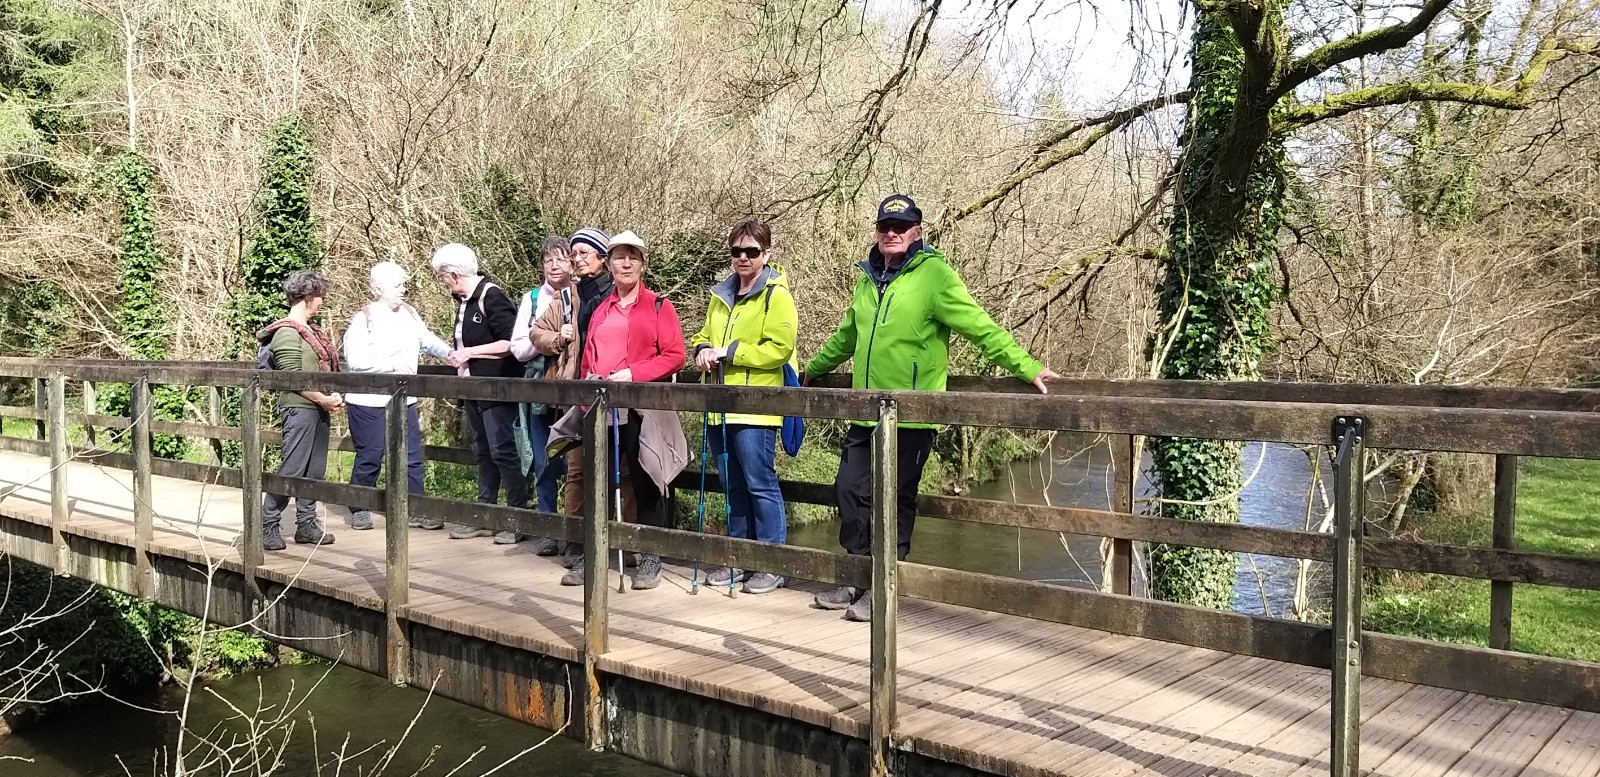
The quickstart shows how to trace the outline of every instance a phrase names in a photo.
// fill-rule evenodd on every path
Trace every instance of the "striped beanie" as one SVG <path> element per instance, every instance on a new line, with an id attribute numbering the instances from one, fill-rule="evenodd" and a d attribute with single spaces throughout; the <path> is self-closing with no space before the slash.
<path id="1" fill-rule="evenodd" d="M 586 227 L 578 230 L 570 237 L 570 242 L 574 247 L 578 245 L 587 245 L 593 248 L 601 256 L 609 256 L 610 238 L 606 233 L 596 228 Z"/>

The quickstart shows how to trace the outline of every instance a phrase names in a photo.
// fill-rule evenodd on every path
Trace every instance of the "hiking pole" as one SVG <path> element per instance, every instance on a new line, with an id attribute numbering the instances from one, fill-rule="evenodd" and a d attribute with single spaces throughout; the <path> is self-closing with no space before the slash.
<path id="1" fill-rule="evenodd" d="M 708 460 L 709 430 L 709 412 L 702 412 L 702 443 L 700 457 L 700 464 L 701 474 L 697 507 L 696 530 L 697 535 L 703 535 L 703 527 L 706 498 L 706 484 Z M 700 563 L 697 557 L 694 563 L 694 573 L 691 588 L 691 595 L 697 595 L 700 585 L 699 577 Z M 704 383 L 704 374 L 701 381 Z"/>
<path id="2" fill-rule="evenodd" d="M 728 414 L 723 412 L 721 428 L 722 440 L 722 452 L 719 457 L 719 476 L 724 494 L 725 508 L 725 534 L 731 535 L 732 512 L 731 505 L 731 480 L 728 467 L 729 450 L 728 443 L 728 429 L 729 421 Z M 730 562 L 729 567 L 728 597 L 736 598 L 736 575 Z M 725 375 L 726 367 L 725 360 L 718 362 L 718 379 L 720 384 L 726 385 Z"/>
<path id="3" fill-rule="evenodd" d="M 621 501 L 620 468 L 620 435 L 618 423 L 619 416 L 617 408 L 613 406 L 610 410 L 611 414 L 612 450 L 613 512 L 614 520 L 621 524 L 623 520 Z M 619 569 L 619 594 L 626 591 L 625 582 L 626 578 L 625 571 L 624 552 L 620 545 L 617 550 Z"/>

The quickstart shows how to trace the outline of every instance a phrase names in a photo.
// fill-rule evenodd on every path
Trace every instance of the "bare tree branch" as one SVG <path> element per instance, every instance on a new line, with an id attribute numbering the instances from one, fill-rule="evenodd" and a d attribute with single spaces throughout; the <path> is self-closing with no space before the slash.
<path id="1" fill-rule="evenodd" d="M 1452 4 L 1453 0 L 1427 0 L 1416 15 L 1409 21 L 1352 35 L 1320 46 L 1289 66 L 1280 79 L 1276 94 L 1280 97 L 1288 94 L 1305 82 L 1344 62 L 1404 46 L 1427 29 L 1438 16 Z"/>

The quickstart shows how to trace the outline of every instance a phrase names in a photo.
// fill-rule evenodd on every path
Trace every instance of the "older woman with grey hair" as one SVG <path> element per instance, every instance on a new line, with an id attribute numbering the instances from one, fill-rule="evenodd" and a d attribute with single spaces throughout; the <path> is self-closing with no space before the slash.
<path id="1" fill-rule="evenodd" d="M 333 372 L 338 370 L 338 355 L 329 336 L 309 324 L 321 309 L 332 284 L 326 277 L 309 271 L 297 271 L 286 280 L 283 288 L 290 307 L 286 316 L 255 333 L 260 346 L 258 361 L 261 367 L 290 372 Z M 331 414 L 345 406 L 340 395 L 311 391 L 279 391 L 275 400 L 283 439 L 278 475 L 322 480 L 326 469 Z M 297 497 L 295 543 L 321 545 L 334 543 L 334 535 L 325 531 L 317 516 L 316 501 Z M 289 496 L 269 493 L 263 498 L 263 548 L 274 552 L 286 548 L 279 526 Z"/>

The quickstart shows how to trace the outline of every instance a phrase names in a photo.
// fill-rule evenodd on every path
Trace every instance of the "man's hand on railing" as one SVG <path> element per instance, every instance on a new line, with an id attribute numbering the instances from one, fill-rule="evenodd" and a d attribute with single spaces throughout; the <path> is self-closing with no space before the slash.
<path id="1" fill-rule="evenodd" d="M 1032 381 L 1033 384 L 1041 394 L 1048 394 L 1047 379 L 1060 378 L 1060 375 L 1048 368 L 1044 368 Z"/>

